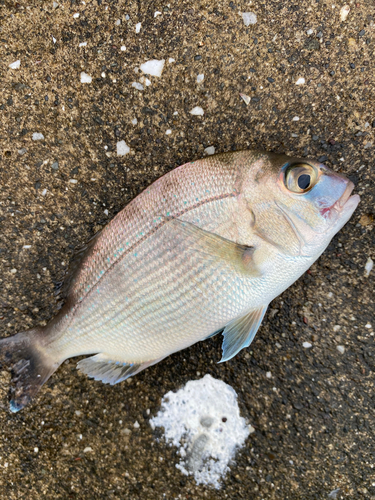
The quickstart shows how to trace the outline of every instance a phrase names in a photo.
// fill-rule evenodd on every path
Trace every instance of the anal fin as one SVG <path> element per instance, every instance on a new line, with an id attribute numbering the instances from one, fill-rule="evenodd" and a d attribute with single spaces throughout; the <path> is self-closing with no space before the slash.
<path id="1" fill-rule="evenodd" d="M 228 361 L 232 358 L 242 349 L 249 346 L 254 338 L 256 333 L 259 328 L 268 306 L 267 304 L 256 309 L 251 310 L 248 314 L 227 324 L 223 332 L 224 340 L 222 346 L 222 358 L 220 362 Z"/>
<path id="2" fill-rule="evenodd" d="M 114 385 L 136 374 L 150 366 L 159 362 L 162 358 L 141 363 L 128 363 L 124 361 L 114 360 L 114 356 L 105 353 L 101 353 L 79 361 L 76 368 L 90 377 L 108 384 Z"/>

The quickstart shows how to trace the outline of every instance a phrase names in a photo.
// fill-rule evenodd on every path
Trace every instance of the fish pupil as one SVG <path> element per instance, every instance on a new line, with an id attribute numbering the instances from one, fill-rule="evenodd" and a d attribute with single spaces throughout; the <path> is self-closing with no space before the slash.
<path id="1" fill-rule="evenodd" d="M 306 174 L 302 174 L 298 179 L 298 185 L 300 189 L 304 190 L 308 188 L 309 187 L 311 178 L 310 175 Z"/>

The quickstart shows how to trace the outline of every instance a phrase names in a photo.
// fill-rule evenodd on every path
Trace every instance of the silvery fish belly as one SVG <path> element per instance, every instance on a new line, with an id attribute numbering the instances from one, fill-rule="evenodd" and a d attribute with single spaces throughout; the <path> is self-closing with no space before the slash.
<path id="1" fill-rule="evenodd" d="M 243 151 L 214 156 L 179 167 L 156 181 L 120 212 L 87 246 L 72 262 L 72 270 L 66 284 L 66 302 L 59 314 L 44 328 L 37 328 L 0 341 L 1 363 L 12 370 L 11 411 L 17 411 L 27 404 L 44 383 L 65 359 L 80 355 L 92 355 L 78 363 L 78 368 L 89 376 L 113 385 L 172 354 L 221 331 L 224 337 L 222 361 L 229 360 L 252 341 L 270 302 L 298 278 L 322 253 L 335 233 L 349 220 L 359 201 L 358 195 L 351 196 L 353 185 L 349 180 L 315 161 L 253 151 Z"/>

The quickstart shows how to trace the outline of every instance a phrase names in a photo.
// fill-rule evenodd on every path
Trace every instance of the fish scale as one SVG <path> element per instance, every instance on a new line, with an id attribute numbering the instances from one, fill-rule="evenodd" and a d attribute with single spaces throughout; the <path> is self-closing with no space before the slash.
<path id="1" fill-rule="evenodd" d="M 0 361 L 13 371 L 10 410 L 17 411 L 27 404 L 49 377 L 65 359 L 80 355 L 94 355 L 78 362 L 78 368 L 91 377 L 113 385 L 135 374 L 169 355 L 223 330 L 222 362 L 229 360 L 252 341 L 260 325 L 270 302 L 305 272 L 324 250 L 332 237 L 350 217 L 359 201 L 359 196 L 350 196 L 353 184 L 314 160 L 292 159 L 286 156 L 260 152 L 243 151 L 214 156 L 184 165 L 170 172 L 155 182 L 123 209 L 73 260 L 70 275 L 65 282 L 66 302 L 58 315 L 44 328 L 37 328 L 0 341 Z"/>

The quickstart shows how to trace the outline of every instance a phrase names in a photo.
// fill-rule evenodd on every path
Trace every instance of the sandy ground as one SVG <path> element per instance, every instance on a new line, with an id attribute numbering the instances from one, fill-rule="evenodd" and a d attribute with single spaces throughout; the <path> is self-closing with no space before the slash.
<path id="1" fill-rule="evenodd" d="M 82 1 L 0 0 L 0 329 L 3 337 L 48 321 L 59 307 L 53 290 L 65 272 L 75 249 L 84 243 L 149 183 L 179 164 L 205 156 L 204 149 L 213 145 L 217 152 L 253 148 L 317 158 L 351 177 L 362 200 L 356 213 L 311 270 L 273 302 L 251 348 L 224 364 L 217 364 L 221 353 L 219 336 L 174 355 L 127 382 L 111 388 L 77 373 L 74 360 L 65 363 L 46 385 L 34 403 L 16 415 L 8 413 L 7 394 L 8 373 L 2 372 L 0 428 L 0 497 L 10 499 L 140 499 L 355 499 L 375 499 L 374 292 L 375 268 L 366 278 L 365 264 L 374 253 L 374 144 L 375 138 L 374 81 L 375 8 L 372 0 L 349 2 L 351 10 L 345 22 L 339 21 L 343 1 L 307 0 L 294 1 L 264 0 L 222 2 L 91 0 Z M 149 419 L 159 411 L 162 395 L 208 373 L 228 383 L 237 390 L 241 413 L 255 427 L 219 490 L 199 485 L 176 469 L 177 450 L 156 439 L 161 433 L 150 428 Z M 162 77 L 149 76 L 150 86 L 138 69 L 147 59 L 166 59 Z M 116 143 L 123 140 L 130 148 L 129 155 L 117 156 Z M 241 12 L 254 12 L 258 22 L 246 27 Z M 203 117 L 189 114 L 196 105 L 204 110 Z M 91 83 L 80 83 L 82 71 L 92 78 Z M 240 91 L 251 98 L 248 106 L 239 96 Z M 21 67 L 12 70 L 9 65 L 19 60 Z M 142 91 L 132 86 L 133 81 L 144 86 Z M 35 133 L 44 135 L 41 140 L 32 140 Z M 204 74 L 203 82 L 197 83 L 197 74 Z"/>

